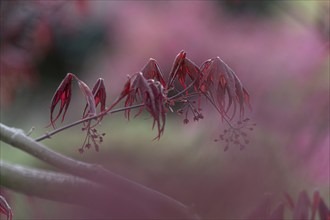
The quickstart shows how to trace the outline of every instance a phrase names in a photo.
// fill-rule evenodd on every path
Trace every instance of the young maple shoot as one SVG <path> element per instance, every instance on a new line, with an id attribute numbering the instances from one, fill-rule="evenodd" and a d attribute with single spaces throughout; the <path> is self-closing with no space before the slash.
<path id="1" fill-rule="evenodd" d="M 100 134 L 95 127 L 103 120 L 105 115 L 116 112 L 125 111 L 125 117 L 129 119 L 130 115 L 132 109 L 138 108 L 135 117 L 141 114 L 144 109 L 153 117 L 153 128 L 157 128 L 157 136 L 154 138 L 159 140 L 165 130 L 166 116 L 168 112 L 173 112 L 173 108 L 179 108 L 176 112 L 180 115 L 184 116 L 183 123 L 187 125 L 191 114 L 194 121 L 204 118 L 201 104 L 203 99 L 210 103 L 216 110 L 219 114 L 221 119 L 227 123 L 229 128 L 224 130 L 215 141 L 221 140 L 227 142 L 224 149 L 227 150 L 230 144 L 238 145 L 242 150 L 249 142 L 247 136 L 247 132 L 253 130 L 254 124 L 249 123 L 249 119 L 244 117 L 245 105 L 250 106 L 248 93 L 235 73 L 227 64 L 218 57 L 206 60 L 199 68 L 194 62 L 187 58 L 185 51 L 181 51 L 176 57 L 173 63 L 168 79 L 165 79 L 156 60 L 151 58 L 141 71 L 136 73 L 129 77 L 118 97 L 113 101 L 109 107 L 106 107 L 106 91 L 103 78 L 98 79 L 92 90 L 74 74 L 68 73 L 59 86 L 54 95 L 51 102 L 50 113 L 50 122 L 53 128 L 55 128 L 55 123 L 62 114 L 62 123 L 63 121 L 72 96 L 71 88 L 73 80 L 77 81 L 80 89 L 87 102 L 82 114 L 82 119 L 67 126 L 55 130 L 35 140 L 40 141 L 68 128 L 83 123 L 83 128 L 81 129 L 87 133 L 83 145 L 79 150 L 81 153 L 93 146 L 97 152 L 105 134 L 105 133 Z M 230 122 L 237 116 L 237 112 L 239 112 L 239 121 L 235 124 Z M 59 111 L 54 118 L 54 110 L 60 102 Z M 124 106 L 119 108 L 118 105 L 123 101 Z M 100 110 L 96 110 L 100 104 Z"/>

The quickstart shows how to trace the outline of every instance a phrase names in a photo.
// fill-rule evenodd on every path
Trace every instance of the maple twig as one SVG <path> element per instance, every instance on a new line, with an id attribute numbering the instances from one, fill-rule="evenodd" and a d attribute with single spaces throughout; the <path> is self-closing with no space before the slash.
<path id="1" fill-rule="evenodd" d="M 89 197 L 100 196 L 106 191 L 103 187 L 85 179 L 62 173 L 42 170 L 38 169 L 25 167 L 8 163 L 4 161 L 0 160 L 1 175 L 1 185 L 7 188 L 30 195 L 61 202 L 72 203 L 79 205 L 91 206 Z"/>
<path id="2" fill-rule="evenodd" d="M 125 200 L 129 210 L 134 206 L 134 217 L 142 219 L 170 218 L 191 219 L 198 219 L 194 213 L 186 206 L 180 202 L 155 190 L 148 188 L 140 184 L 120 176 L 107 170 L 100 165 L 91 164 L 75 160 L 71 158 L 56 152 L 48 148 L 42 144 L 25 135 L 21 130 L 9 127 L 0 123 L 0 140 L 33 156 L 67 173 L 93 181 L 111 189 L 116 194 L 112 196 L 111 201 L 121 201 Z"/>
<path id="3" fill-rule="evenodd" d="M 108 111 L 100 112 L 99 114 L 81 119 L 69 124 L 59 128 L 55 129 L 54 130 L 43 135 L 39 137 L 34 139 L 35 141 L 39 142 L 45 139 L 49 138 L 54 135 L 62 131 L 75 126 L 79 124 L 99 118 L 105 116 L 103 115 L 111 114 L 127 110 L 128 109 L 132 109 L 140 107 L 144 105 L 143 102 L 142 104 L 138 104 L 133 106 L 129 106 L 111 110 L 112 111 Z"/>
<path id="4" fill-rule="evenodd" d="M 178 93 L 168 98 L 170 100 L 171 100 L 179 96 L 184 93 L 188 90 L 194 85 L 198 78 L 195 78 L 187 87 Z"/>
<path id="5" fill-rule="evenodd" d="M 27 195 L 55 201 L 78 205 L 90 209 L 97 217 L 116 218 L 130 218 L 130 215 L 125 216 L 125 213 L 122 213 L 122 207 L 126 207 L 129 201 L 128 196 L 123 195 L 118 198 L 118 193 L 110 187 L 106 187 L 86 179 L 58 172 L 48 171 L 11 164 L 4 161 L 0 161 L 0 167 L 1 171 L 0 175 L 1 179 L 1 185 L 7 188 Z M 142 208 L 140 207 L 132 207 L 129 211 L 138 212 L 131 209 Z"/>
<path id="6" fill-rule="evenodd" d="M 225 121 L 231 128 L 235 129 L 235 127 L 233 127 L 233 126 L 228 120 L 226 117 L 226 115 L 224 115 L 215 103 L 209 96 L 207 93 L 203 93 L 205 96 L 211 103 L 216 109 Z"/>

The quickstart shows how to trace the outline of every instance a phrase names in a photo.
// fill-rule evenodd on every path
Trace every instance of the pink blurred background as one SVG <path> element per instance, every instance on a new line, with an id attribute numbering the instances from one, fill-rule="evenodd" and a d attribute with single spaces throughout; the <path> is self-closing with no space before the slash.
<path id="1" fill-rule="evenodd" d="M 32 126 L 36 126 L 37 132 L 44 133 L 48 118 L 49 101 L 57 86 L 67 72 L 72 72 L 91 85 L 100 77 L 105 79 L 109 96 L 108 104 L 119 94 L 128 75 L 139 71 L 151 57 L 157 60 L 165 76 L 168 76 L 174 58 L 181 50 L 185 50 L 189 58 L 199 65 L 205 60 L 218 56 L 233 68 L 251 95 L 253 110 L 247 114 L 257 125 L 256 130 L 250 134 L 251 145 L 242 151 L 233 147 L 223 153 L 223 143 L 212 141 L 223 128 L 221 121 L 213 110 L 205 108 L 205 120 L 183 126 L 182 119 L 175 115 L 169 117 L 164 137 L 158 142 L 152 142 L 151 120 L 135 119 L 128 123 L 119 115 L 105 123 L 104 127 L 110 131 L 100 153 L 88 152 L 81 158 L 74 147 L 70 149 L 55 148 L 63 143 L 55 137 L 46 143 L 52 147 L 78 158 L 99 163 L 118 173 L 169 195 L 192 207 L 204 218 L 227 219 L 239 219 L 247 215 L 266 193 L 273 193 L 275 201 L 280 201 L 286 191 L 296 197 L 299 191 L 304 189 L 311 194 L 314 189 L 319 189 L 328 205 L 330 198 L 329 122 L 329 1 L 241 1 L 136 1 L 18 1 L 1 3 L 1 121 L 11 126 L 21 127 L 28 130 Z M 63 218 L 68 215 L 80 217 L 71 206 L 51 202 L 37 211 L 33 212 L 43 200 L 36 199 L 34 205 L 26 206 L 26 198 L 9 190 L 18 218 L 22 216 L 50 218 Z M 0 158 L 19 163 L 11 149 L 5 146 Z M 79 132 L 72 131 L 75 138 L 67 140 L 72 145 L 79 145 Z M 77 119 L 79 114 L 71 109 L 67 122 Z M 73 103 L 78 109 L 83 99 L 76 94 Z M 24 163 L 42 166 L 29 157 Z M 48 213 L 44 210 L 56 207 L 57 212 Z"/>

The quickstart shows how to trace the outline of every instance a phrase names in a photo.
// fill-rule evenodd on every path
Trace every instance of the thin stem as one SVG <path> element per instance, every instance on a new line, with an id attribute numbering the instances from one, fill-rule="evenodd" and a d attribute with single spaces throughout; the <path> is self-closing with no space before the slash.
<path id="1" fill-rule="evenodd" d="M 194 110 L 194 107 L 189 100 L 188 102 L 187 102 L 190 109 L 194 117 L 196 116 L 195 112 L 196 113 Z"/>
<path id="2" fill-rule="evenodd" d="M 194 85 L 198 78 L 195 78 L 185 89 L 176 94 L 171 97 L 167 98 L 170 100 L 175 98 L 181 95 L 188 90 Z"/>
<path id="3" fill-rule="evenodd" d="M 193 97 L 199 95 L 201 95 L 200 92 L 194 92 L 189 94 L 178 98 L 172 99 L 172 96 L 170 99 L 175 102 L 179 101 L 177 102 Z"/>
<path id="4" fill-rule="evenodd" d="M 45 139 L 50 138 L 54 135 L 62 131 L 75 126 L 84 122 L 99 118 L 99 117 L 103 117 L 104 115 L 111 114 L 127 110 L 128 109 L 132 109 L 140 107 L 144 105 L 144 103 L 140 104 L 134 105 L 133 106 L 129 106 L 111 110 L 112 111 L 104 111 L 100 113 L 97 115 L 85 118 L 79 120 L 64 126 L 47 133 L 35 139 L 35 141 L 39 142 Z"/>
<path id="5" fill-rule="evenodd" d="M 232 125 L 228 120 L 226 117 L 226 115 L 224 115 L 215 103 L 209 96 L 208 94 L 204 93 L 203 93 L 205 96 L 211 103 L 216 109 L 222 117 L 222 119 L 224 119 L 229 126 L 233 129 L 235 129 Z"/>

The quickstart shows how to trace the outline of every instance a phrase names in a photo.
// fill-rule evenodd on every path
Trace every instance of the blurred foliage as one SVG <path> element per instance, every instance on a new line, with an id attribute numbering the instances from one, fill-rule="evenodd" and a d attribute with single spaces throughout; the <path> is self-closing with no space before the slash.
<path id="1" fill-rule="evenodd" d="M 75 72 L 80 75 L 83 67 L 82 63 L 94 56 L 97 51 L 105 49 L 105 42 L 109 48 L 112 42 L 105 40 L 106 33 L 112 28 L 103 26 L 105 24 L 94 19 L 88 19 L 84 17 L 84 13 L 79 7 L 79 2 L 71 2 L 60 1 L 51 3 L 40 1 L 3 1 L 1 4 L 1 30 L 0 34 L 1 44 L 0 58 L 2 71 L 1 76 L 4 80 L 2 80 L 1 101 L 1 108 L 8 108 L 18 96 L 22 95 L 21 90 L 32 93 L 32 95 L 37 95 L 44 92 L 49 93 L 49 87 L 54 87 L 60 82 L 67 72 Z M 66 12 L 72 12 L 72 17 L 68 18 Z M 33 104 L 33 99 L 29 98 Z"/>
<path id="2" fill-rule="evenodd" d="M 273 13 L 274 6 L 276 6 L 282 2 L 278 1 L 272 1 L 252 0 L 247 0 L 249 1 L 241 0 L 218 0 L 220 1 L 216 1 L 220 4 L 220 6 L 224 7 L 226 11 L 233 14 L 233 16 L 243 16 L 243 17 L 247 15 L 260 16 L 264 16 L 266 17 L 272 15 Z"/>
<path id="3" fill-rule="evenodd" d="M 82 63 L 91 56 L 98 50 L 103 49 L 105 41 L 105 30 L 102 25 L 95 21 L 86 21 L 85 23 L 75 26 L 75 30 L 69 30 L 53 28 L 54 42 L 53 48 L 48 52 L 38 65 L 38 71 L 41 75 L 41 81 L 47 85 L 52 84 L 54 80 L 58 81 L 63 79 L 66 74 L 67 70 L 79 74 L 82 70 Z"/>

